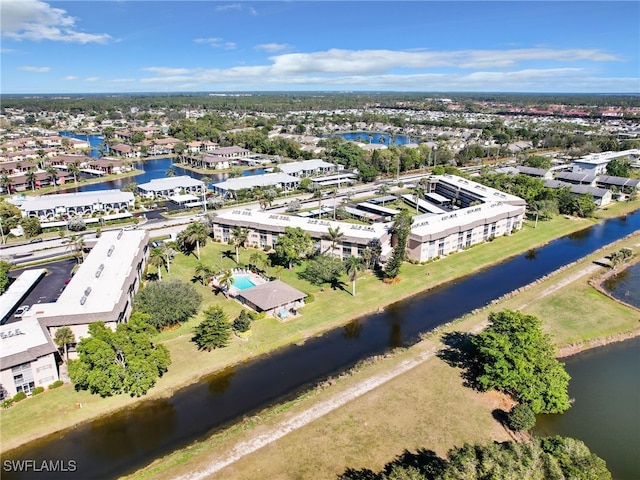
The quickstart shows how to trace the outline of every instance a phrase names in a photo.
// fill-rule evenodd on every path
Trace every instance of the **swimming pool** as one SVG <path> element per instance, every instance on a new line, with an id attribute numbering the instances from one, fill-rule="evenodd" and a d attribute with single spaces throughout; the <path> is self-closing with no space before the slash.
<path id="1" fill-rule="evenodd" d="M 257 286 L 247 275 L 233 275 L 234 281 L 232 286 L 239 290 L 243 290 Z"/>

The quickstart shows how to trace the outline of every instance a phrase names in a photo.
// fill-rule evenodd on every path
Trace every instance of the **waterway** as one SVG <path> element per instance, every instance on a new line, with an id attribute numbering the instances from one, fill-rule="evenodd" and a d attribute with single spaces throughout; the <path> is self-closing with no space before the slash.
<path id="1" fill-rule="evenodd" d="M 605 281 L 602 286 L 614 297 L 621 301 L 640 309 L 640 261 L 626 268 Z"/>
<path id="2" fill-rule="evenodd" d="M 367 132 L 348 132 L 344 133 L 336 133 L 331 136 L 341 137 L 349 141 L 362 142 L 360 143 L 382 144 L 390 147 L 392 137 L 390 134 Z M 410 143 L 418 143 L 418 139 L 412 138 L 406 135 L 393 135 L 393 144 L 397 146 L 406 145 Z"/>
<path id="3" fill-rule="evenodd" d="M 558 435 L 576 438 L 585 442 L 592 452 L 604 459 L 615 480 L 638 480 L 640 476 L 640 338 L 635 338 L 630 340 L 583 352 L 563 360 L 570 375 L 569 394 L 575 401 L 570 409 L 562 415 L 539 415 L 534 433 L 541 436 Z"/>
<path id="4" fill-rule="evenodd" d="M 131 408 L 77 427 L 63 434 L 56 434 L 28 444 L 5 455 L 6 459 L 32 459 L 38 461 L 46 459 L 73 460 L 77 462 L 77 471 L 57 478 L 111 478 L 133 471 L 174 450 L 183 447 L 267 406 L 293 398 L 324 379 L 352 367 L 361 360 L 396 347 L 408 346 L 418 341 L 421 334 L 483 306 L 508 292 L 525 285 L 612 242 L 640 229 L 640 211 L 621 218 L 612 219 L 575 234 L 564 237 L 536 250 L 515 257 L 498 265 L 391 305 L 379 314 L 366 316 L 300 345 L 291 346 L 207 377 L 167 398 L 144 401 Z M 4 472 L 3 479 L 43 478 L 32 472 L 15 473 Z"/>

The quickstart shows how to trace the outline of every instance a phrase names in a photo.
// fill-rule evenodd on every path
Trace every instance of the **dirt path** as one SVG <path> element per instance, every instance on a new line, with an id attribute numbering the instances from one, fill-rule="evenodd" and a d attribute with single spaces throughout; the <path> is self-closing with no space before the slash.
<path id="1" fill-rule="evenodd" d="M 371 391 L 398 376 L 405 373 L 423 363 L 434 356 L 437 350 L 434 348 L 419 355 L 414 359 L 407 360 L 391 370 L 367 379 L 325 401 L 319 403 L 297 414 L 290 419 L 281 423 L 268 432 L 246 441 L 238 443 L 226 456 L 210 464 L 206 469 L 190 473 L 176 478 L 180 480 L 197 480 L 206 478 L 214 474 L 243 457 L 248 455 L 298 429 L 316 420 L 351 401 Z"/>

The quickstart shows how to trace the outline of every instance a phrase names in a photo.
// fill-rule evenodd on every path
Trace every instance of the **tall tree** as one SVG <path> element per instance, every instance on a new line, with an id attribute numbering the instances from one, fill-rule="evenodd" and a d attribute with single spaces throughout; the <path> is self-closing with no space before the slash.
<path id="1" fill-rule="evenodd" d="M 69 365 L 69 376 L 76 390 L 86 390 L 104 397 L 125 393 L 135 396 L 144 395 L 167 370 L 171 362 L 168 350 L 164 345 L 156 345 L 150 340 L 154 330 L 147 322 L 150 316 L 134 312 L 128 322 L 118 324 L 114 331 L 105 326 L 104 322 L 97 322 L 89 325 L 89 336 L 81 339 L 77 346 L 78 360 L 71 361 Z"/>
<path id="2" fill-rule="evenodd" d="M 69 362 L 68 351 L 68 345 L 76 342 L 75 335 L 69 326 L 64 326 L 57 329 L 54 336 L 54 341 L 59 347 L 63 347 L 66 361 Z"/>
<path id="3" fill-rule="evenodd" d="M 222 307 L 218 306 L 210 306 L 204 313 L 205 319 L 194 329 L 194 335 L 192 339 L 196 344 L 200 350 L 212 351 L 212 349 L 221 348 L 227 345 L 231 337 L 232 327 Z"/>
<path id="4" fill-rule="evenodd" d="M 148 261 L 150 265 L 157 268 L 158 274 L 158 278 L 161 282 L 162 278 L 162 268 L 167 266 L 167 260 L 163 251 L 162 247 L 153 247 L 150 251 L 149 255 L 149 259 Z"/>
<path id="5" fill-rule="evenodd" d="M 227 297 L 230 287 L 234 283 L 235 279 L 234 279 L 232 271 L 228 269 L 223 270 L 221 274 L 217 279 L 218 284 L 225 297 Z"/>
<path id="6" fill-rule="evenodd" d="M 363 263 L 362 258 L 352 256 L 345 259 L 345 269 L 347 274 L 349 278 L 352 283 L 352 296 L 356 297 L 356 281 L 358 273 L 363 269 Z"/>
<path id="7" fill-rule="evenodd" d="M 158 330 L 188 321 L 198 310 L 202 300 L 202 296 L 192 284 L 176 279 L 169 279 L 162 282 L 152 282 L 145 285 L 136 295 L 133 302 L 134 310 L 150 315 L 148 322 Z"/>
<path id="8" fill-rule="evenodd" d="M 333 256 L 337 245 L 344 236 L 344 233 L 340 231 L 340 226 L 337 226 L 335 229 L 329 226 L 328 231 L 322 238 L 330 242 L 330 246 L 324 253 L 330 252 Z"/>
<path id="9" fill-rule="evenodd" d="M 385 267 L 385 277 L 393 279 L 399 275 L 400 269 L 407 255 L 406 252 L 406 247 L 412 221 L 412 217 L 408 210 L 402 210 L 396 217 L 393 225 L 391 229 L 392 238 L 395 238 L 396 245 L 393 250 L 392 255 Z"/>
<path id="10" fill-rule="evenodd" d="M 199 261 L 196 266 L 194 270 L 196 278 L 199 278 L 202 285 L 204 286 L 209 281 L 210 277 L 214 274 L 214 270 L 212 268 L 201 261 Z"/>
<path id="11" fill-rule="evenodd" d="M 31 170 L 30 169 L 27 173 L 26 171 L 25 177 L 33 192 L 35 190 L 36 182 L 36 175 L 35 171 Z"/>
<path id="12" fill-rule="evenodd" d="M 304 231 L 299 227 L 285 227 L 285 233 L 280 235 L 274 248 L 275 258 L 280 264 L 287 265 L 290 270 L 294 263 L 299 263 L 302 257 L 312 254 L 313 248 L 313 241 L 309 234 Z"/>
<path id="13" fill-rule="evenodd" d="M 236 257 L 236 264 L 239 264 L 239 250 L 240 246 L 244 246 L 248 238 L 249 233 L 248 229 L 243 227 L 237 226 L 232 229 L 231 235 L 235 249 Z"/>
<path id="14" fill-rule="evenodd" d="M 200 247 L 206 245 L 208 234 L 207 230 L 203 223 L 199 222 L 194 222 L 189 225 L 182 233 L 184 233 L 184 241 L 188 243 L 196 246 L 197 257 L 199 261 L 201 257 L 200 252 Z"/>
<path id="15" fill-rule="evenodd" d="M 519 311 L 505 310 L 501 312 L 492 312 L 489 316 L 489 325 L 485 331 L 473 338 L 473 343 L 477 350 L 477 357 L 481 372 L 477 379 L 480 386 L 485 390 L 495 389 L 511 395 L 521 403 L 527 403 L 535 413 L 561 413 L 569 409 L 568 384 L 570 378 L 563 366 L 555 357 L 555 349 L 549 336 L 543 333 L 541 320 L 532 315 L 525 314 Z"/>
<path id="16" fill-rule="evenodd" d="M 80 169 L 77 164 L 74 163 L 70 163 L 68 166 L 68 170 L 72 173 L 74 180 L 74 184 L 77 183 L 77 175 L 79 174 L 80 170 Z"/>

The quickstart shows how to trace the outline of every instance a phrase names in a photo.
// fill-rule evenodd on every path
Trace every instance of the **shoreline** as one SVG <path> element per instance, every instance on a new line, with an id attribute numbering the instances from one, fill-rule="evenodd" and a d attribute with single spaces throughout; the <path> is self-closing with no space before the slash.
<path id="1" fill-rule="evenodd" d="M 179 383 L 152 391 L 148 395 L 138 398 L 127 398 L 124 404 L 113 408 L 103 413 L 85 419 L 81 419 L 73 425 L 60 428 L 39 434 L 35 433 L 21 440 L 21 444 L 11 446 L 7 449 L 2 449 L 4 454 L 21 448 L 28 444 L 50 436 L 63 434 L 79 425 L 103 419 L 117 413 L 133 407 L 141 401 L 165 398 L 172 396 L 177 392 L 200 381 L 207 376 L 247 361 L 259 361 L 260 358 L 296 344 L 304 343 L 306 339 L 322 335 L 334 329 L 339 328 L 358 318 L 378 313 L 393 304 L 427 292 L 433 289 L 451 282 L 454 282 L 506 261 L 522 253 L 522 251 L 490 263 L 458 277 L 432 283 L 426 288 L 419 287 L 406 293 L 401 292 L 383 306 L 374 306 L 348 316 L 337 323 L 328 324 L 322 328 L 316 329 L 312 328 L 300 331 L 301 338 L 297 341 L 293 340 L 255 355 L 227 363 L 223 363 L 210 370 L 198 373 Z M 543 281 L 582 260 L 583 258 L 564 266 L 529 285 L 523 287 L 496 299 L 484 307 L 470 312 L 467 315 L 489 308 L 498 302 Z M 538 248 L 566 235 L 563 234 L 553 239 L 547 240 L 529 248 Z M 462 316 L 425 334 L 436 333 L 446 325 L 466 318 Z M 610 244 L 596 250 L 588 255 L 592 255 L 603 249 L 610 249 Z M 638 209 L 614 216 L 617 217 L 627 215 L 637 211 Z M 580 231 L 592 226 L 591 224 L 573 231 Z M 594 224 L 606 219 L 594 219 Z M 635 234 L 631 234 L 616 241 L 615 243 Z M 172 338 L 159 343 L 172 342 Z M 65 385 L 66 389 L 73 386 Z"/>

